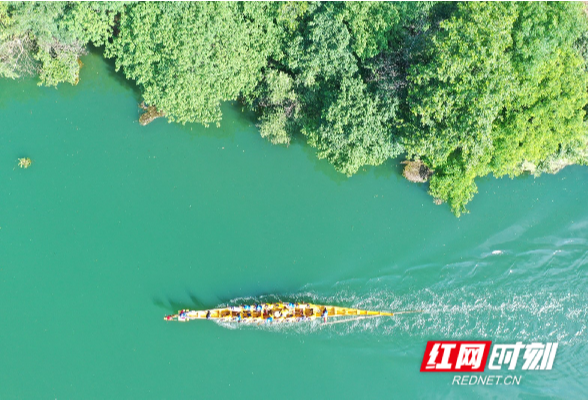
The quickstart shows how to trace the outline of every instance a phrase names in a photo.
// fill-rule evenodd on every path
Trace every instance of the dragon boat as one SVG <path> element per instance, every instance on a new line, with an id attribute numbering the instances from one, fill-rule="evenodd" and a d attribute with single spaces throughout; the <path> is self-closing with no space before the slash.
<path id="1" fill-rule="evenodd" d="M 252 323 L 272 323 L 309 321 L 322 319 L 326 323 L 328 318 L 333 318 L 337 321 L 345 322 L 355 320 L 376 317 L 390 317 L 400 314 L 416 312 L 420 311 L 387 312 L 364 310 L 359 309 L 307 303 L 269 303 L 235 306 L 205 310 L 180 310 L 177 314 L 164 316 L 164 320 L 184 322 L 194 320 L 213 320 L 225 322 Z"/>

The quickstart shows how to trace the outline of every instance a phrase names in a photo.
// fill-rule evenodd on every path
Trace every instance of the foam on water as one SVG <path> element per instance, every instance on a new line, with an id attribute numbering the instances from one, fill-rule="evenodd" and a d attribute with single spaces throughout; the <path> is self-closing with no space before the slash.
<path id="1" fill-rule="evenodd" d="M 346 335 L 366 332 L 379 336 L 395 335 L 406 338 L 449 339 L 489 339 L 495 341 L 557 341 L 561 346 L 584 345 L 588 342 L 587 326 L 588 316 L 588 280 L 584 269 L 588 261 L 588 252 L 573 240 L 561 238 L 552 241 L 556 245 L 540 247 L 533 243 L 517 252 L 506 249 L 500 250 L 481 251 L 471 257 L 460 257 L 459 262 L 443 265 L 431 263 L 407 268 L 401 266 L 385 269 L 385 274 L 375 277 L 354 278 L 340 281 L 334 284 L 322 283 L 308 284 L 299 292 L 251 297 L 238 297 L 224 305 L 281 301 L 308 302 L 383 311 L 423 310 L 418 314 L 400 315 L 390 318 L 365 319 L 325 326 L 321 322 L 265 325 L 259 325 L 261 329 L 306 334 L 319 332 L 340 335 Z M 416 286 L 413 277 L 417 273 L 427 278 L 428 285 L 420 287 Z M 226 324 L 233 329 L 236 324 Z"/>
<path id="2" fill-rule="evenodd" d="M 299 333 L 326 332 L 337 334 L 351 334 L 361 332 L 369 332 L 376 335 L 407 335 L 412 337 L 431 338 L 479 339 L 488 338 L 493 340 L 556 341 L 563 345 L 587 343 L 586 327 L 588 318 L 588 295 L 578 293 L 528 292 L 522 291 L 515 293 L 502 290 L 469 291 L 462 288 L 438 292 L 426 289 L 403 295 L 397 295 L 390 291 L 381 290 L 365 294 L 341 291 L 334 296 L 322 296 L 312 292 L 295 293 L 279 299 L 290 301 L 303 301 L 375 310 L 424 310 L 419 314 L 400 315 L 390 318 L 376 318 L 353 321 L 346 324 L 324 325 L 320 322 L 305 323 L 263 324 L 254 326 L 258 328 Z M 277 301 L 278 295 L 237 298 L 225 305 Z M 239 325 L 231 323 L 222 325 L 233 329 L 252 325 Z"/>

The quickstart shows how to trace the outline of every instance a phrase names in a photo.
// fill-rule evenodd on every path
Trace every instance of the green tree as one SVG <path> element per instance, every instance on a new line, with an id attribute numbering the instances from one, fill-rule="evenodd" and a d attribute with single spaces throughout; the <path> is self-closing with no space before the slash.
<path id="1" fill-rule="evenodd" d="M 203 3 L 197 2 L 159 3 L 135 3 L 125 8 L 120 18 L 120 32 L 106 48 L 106 56 L 115 57 L 117 68 L 122 68 L 127 77 L 134 80 L 141 86 L 145 102 L 165 112 L 170 121 L 212 123 L 221 120 L 220 106 L 223 101 L 234 100 L 252 92 L 262 77 L 262 70 L 267 64 L 268 57 L 277 51 L 279 36 L 275 34 L 271 10 L 275 5 L 264 3 Z"/>
<path id="2" fill-rule="evenodd" d="M 290 136 L 289 132 L 292 128 L 292 120 L 299 107 L 296 94 L 293 89 L 293 80 L 289 75 L 283 72 L 268 68 L 261 86 L 258 92 L 260 96 L 256 98 L 256 108 L 263 110 L 260 119 L 259 127 L 261 136 L 268 139 L 274 144 L 290 144 Z"/>
<path id="3" fill-rule="evenodd" d="M 261 133 L 274 142 L 287 142 L 292 133 L 299 131 L 308 138 L 308 143 L 317 148 L 319 158 L 327 158 L 337 170 L 351 176 L 363 165 L 377 165 L 398 154 L 400 148 L 393 139 L 391 122 L 394 117 L 396 102 L 383 100 L 376 94 L 370 91 L 362 72 L 361 59 L 371 56 L 387 46 L 387 36 L 397 16 L 396 11 L 387 4 L 382 5 L 371 3 L 365 5 L 362 13 L 356 4 L 314 4 L 306 8 L 303 19 L 298 21 L 296 31 L 288 30 L 283 43 L 283 59 L 274 63 L 268 71 L 258 94 L 258 100 L 253 102 L 261 113 Z M 369 25 L 369 19 L 377 23 Z"/>
<path id="4" fill-rule="evenodd" d="M 14 78 L 37 73 L 41 84 L 54 86 L 61 82 L 78 83 L 80 60 L 88 44 L 102 46 L 128 78 L 136 81 L 152 115 L 164 114 L 171 122 L 219 123 L 221 102 L 239 99 L 258 113 L 260 134 L 275 144 L 289 144 L 293 134 L 302 133 L 319 157 L 328 159 L 336 170 L 351 176 L 365 165 L 378 165 L 404 151 L 409 158 L 419 159 L 434 171 L 429 190 L 437 200 L 447 201 L 458 216 L 477 191 L 475 178 L 489 174 L 515 176 L 525 172 L 552 172 L 571 163 L 588 164 L 588 132 L 585 117 L 588 101 L 588 21 L 581 3 L 496 2 L 492 3 L 410 2 L 286 2 L 186 2 L 174 3 L 152 2 L 0 2 L 0 76 Z"/>
<path id="5" fill-rule="evenodd" d="M 375 56 L 388 48 L 392 33 L 399 23 L 399 14 L 394 3 L 388 2 L 345 2 L 341 4 L 342 8 L 340 12 L 344 21 L 348 27 L 351 37 L 351 47 L 356 55 L 362 60 L 364 60 Z"/>
<path id="6" fill-rule="evenodd" d="M 525 163 L 539 164 L 571 143 L 578 143 L 587 133 L 583 120 L 587 86 L 584 62 L 573 45 L 587 26 L 580 7 L 573 3 L 460 3 L 457 12 L 440 24 L 440 28 L 431 34 L 430 45 L 422 62 L 411 69 L 409 78 L 411 86 L 406 100 L 409 112 L 405 126 L 403 140 L 408 156 L 423 159 L 435 172 L 430 184 L 430 192 L 436 198 L 449 202 L 454 212 L 460 215 L 477 190 L 474 179 L 492 172 L 497 176 L 508 174 L 512 176 L 523 172 Z"/>
<path id="7" fill-rule="evenodd" d="M 522 163 L 538 165 L 562 150 L 586 141 L 586 127 L 584 121 L 584 107 L 587 103 L 588 76 L 585 72 L 585 62 L 574 45 L 588 27 L 582 8 L 579 3 L 518 3 L 517 8 L 519 16 L 513 29 L 513 47 L 510 55 L 517 86 L 509 106 L 504 108 L 494 125 L 494 148 L 491 170 L 495 176 L 509 175 L 516 176 L 523 172 Z"/>
<path id="8" fill-rule="evenodd" d="M 125 4 L 110 2 L 10 2 L 0 4 L 0 76 L 14 78 L 26 75 L 39 74 L 41 84 L 55 86 L 62 81 L 76 84 L 79 78 L 79 57 L 85 53 L 87 44 L 91 42 L 99 47 L 111 36 L 115 16 Z"/>
<path id="9" fill-rule="evenodd" d="M 344 78 L 337 94 L 337 98 L 324 110 L 319 121 L 318 129 L 308 131 L 305 126 L 303 131 L 309 138 L 309 143 L 318 149 L 318 158 L 326 158 L 334 165 L 337 170 L 350 176 L 364 165 L 379 165 L 389 158 L 398 155 L 400 149 L 393 140 L 391 128 L 391 121 L 394 116 L 394 109 L 393 105 L 382 103 L 380 99 L 366 90 L 366 86 L 358 77 L 353 78 Z"/>

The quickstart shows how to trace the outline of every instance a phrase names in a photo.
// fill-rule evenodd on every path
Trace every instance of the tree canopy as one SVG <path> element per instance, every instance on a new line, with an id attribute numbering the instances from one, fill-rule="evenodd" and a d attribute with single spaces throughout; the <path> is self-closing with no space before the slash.
<path id="1" fill-rule="evenodd" d="M 76 84 L 79 78 L 79 57 L 85 53 L 86 46 L 90 43 L 100 47 L 112 36 L 115 16 L 123 9 L 125 3 L 89 2 L 0 2 L 0 76 L 15 78 L 25 75 L 39 74 L 40 84 L 55 86 L 61 82 Z"/>
<path id="2" fill-rule="evenodd" d="M 117 68 L 122 68 L 127 77 L 136 81 L 142 88 L 145 102 L 165 111 L 170 121 L 212 123 L 221 120 L 220 104 L 224 101 L 233 100 L 251 93 L 261 79 L 263 67 L 267 66 L 268 56 L 277 54 L 279 37 L 276 33 L 272 18 L 274 4 L 256 3 L 213 2 L 145 3 L 141 2 L 127 6 L 120 15 L 119 28 L 120 32 L 106 47 L 106 56 L 115 58 Z"/>
<path id="3" fill-rule="evenodd" d="M 588 164 L 588 135 L 585 113 L 588 101 L 588 25 L 583 3 L 495 2 L 489 3 L 377 2 L 0 2 L 0 76 L 10 78 L 37 74 L 41 85 L 54 86 L 62 82 L 77 84 L 81 57 L 89 44 L 103 48 L 105 56 L 114 59 L 117 68 L 140 86 L 144 102 L 172 122 L 220 123 L 222 102 L 236 99 L 257 113 L 260 135 L 276 144 L 289 144 L 293 135 L 300 135 L 339 171 L 350 176 L 365 165 L 378 165 L 401 154 L 433 173 L 428 189 L 437 202 L 448 202 L 455 215 L 463 213 L 477 190 L 475 179 L 489 174 L 514 177 L 528 170 L 533 173 L 552 172 L 570 163 Z"/>
<path id="4" fill-rule="evenodd" d="M 585 143 L 587 136 L 584 107 L 588 101 L 585 63 L 575 45 L 586 28 L 586 17 L 577 3 L 497 3 L 460 3 L 456 12 L 448 19 L 441 22 L 437 31 L 430 34 L 430 45 L 421 60 L 412 66 L 409 76 L 410 88 L 406 101 L 409 111 L 403 129 L 403 142 L 410 157 L 422 158 L 435 172 L 429 188 L 433 196 L 450 203 L 455 213 L 461 213 L 476 191 L 475 178 L 492 172 L 497 178 L 506 174 L 513 176 L 523 172 L 526 164 L 538 165 L 565 148 Z"/>

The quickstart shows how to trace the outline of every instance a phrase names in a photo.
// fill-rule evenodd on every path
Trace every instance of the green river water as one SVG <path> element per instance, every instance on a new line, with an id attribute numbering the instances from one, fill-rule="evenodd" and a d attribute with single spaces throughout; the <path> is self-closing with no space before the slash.
<path id="1" fill-rule="evenodd" d="M 162 119 L 142 128 L 138 123 L 139 92 L 96 53 L 85 57 L 78 87 L 38 88 L 34 79 L 0 82 L 0 399 L 153 399 L 208 398 L 329 399 L 430 398 L 583 398 L 587 397 L 588 246 L 588 168 L 571 166 L 556 175 L 497 180 L 490 177 L 478 181 L 479 193 L 468 207 L 472 212 L 457 219 L 445 205 L 435 206 L 424 185 L 412 184 L 401 178 L 401 165 L 395 160 L 346 179 L 299 139 L 288 148 L 273 146 L 258 135 L 253 116 L 243 112 L 238 104 L 225 104 L 221 128 L 171 124 Z M 452 373 L 419 373 L 427 340 L 491 340 L 497 343 L 559 342 L 559 347 L 552 371 L 514 371 L 523 378 L 518 386 L 452 386 Z M 316 323 L 293 326 L 234 327 L 201 320 L 185 324 L 164 322 L 163 315 L 179 310 L 277 298 L 386 310 L 425 309 L 425 313 L 327 326 Z M 17 157 L 30 156 L 34 164 L 27 170 L 16 168 Z"/>

